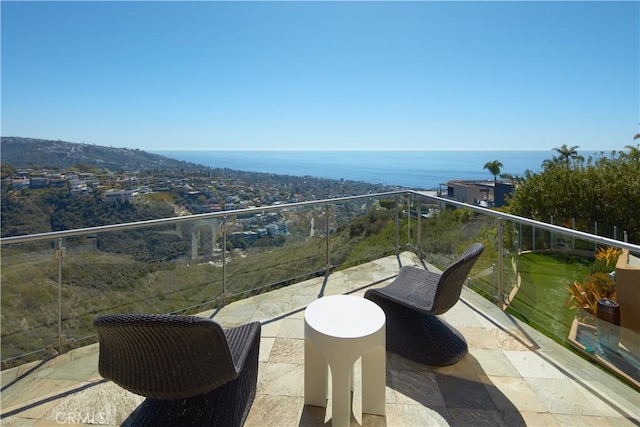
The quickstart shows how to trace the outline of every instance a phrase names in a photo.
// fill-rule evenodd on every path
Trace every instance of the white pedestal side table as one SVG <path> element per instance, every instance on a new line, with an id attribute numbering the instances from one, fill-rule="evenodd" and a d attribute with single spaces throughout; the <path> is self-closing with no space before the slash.
<path id="1" fill-rule="evenodd" d="M 332 426 L 350 426 L 351 398 L 350 393 L 353 388 L 353 366 L 358 359 L 362 357 L 362 412 L 385 416 L 386 359 L 385 348 L 385 333 L 386 319 L 383 310 L 373 302 L 359 297 L 343 295 L 336 295 L 321 298 L 311 303 L 305 310 L 305 377 L 304 388 L 305 404 L 326 407 L 328 384 L 328 366 L 332 376 Z"/>

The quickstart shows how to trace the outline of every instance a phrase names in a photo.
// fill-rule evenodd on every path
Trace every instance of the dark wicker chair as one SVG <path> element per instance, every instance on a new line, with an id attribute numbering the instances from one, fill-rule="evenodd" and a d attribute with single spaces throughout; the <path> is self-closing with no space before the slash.
<path id="1" fill-rule="evenodd" d="M 257 322 L 225 330 L 213 320 L 192 316 L 142 314 L 101 315 L 94 321 L 99 337 L 99 371 L 101 375 L 128 390 L 148 398 L 126 419 L 124 426 L 242 426 L 256 395 L 261 324 Z"/>
<path id="2" fill-rule="evenodd" d="M 474 264 L 484 249 L 483 244 L 477 243 L 467 248 L 460 258 L 441 273 L 437 273 L 411 266 L 402 267 L 394 281 L 385 287 L 367 290 L 364 297 L 377 303 L 384 311 L 387 317 L 387 350 L 421 363 L 440 366 L 451 365 L 461 360 L 468 352 L 467 344 L 463 336 L 453 327 L 437 316 L 444 313 L 454 306 L 459 299 L 464 284 Z"/>

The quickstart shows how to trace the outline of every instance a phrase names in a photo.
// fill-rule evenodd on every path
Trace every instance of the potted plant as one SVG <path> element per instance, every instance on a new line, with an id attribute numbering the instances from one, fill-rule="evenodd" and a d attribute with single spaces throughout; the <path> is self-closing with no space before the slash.
<path id="1" fill-rule="evenodd" d="M 601 247 L 596 251 L 595 255 L 595 260 L 593 266 L 591 270 L 593 273 L 597 272 L 601 272 L 610 273 L 615 272 L 616 264 L 619 257 L 621 253 L 621 250 L 617 248 L 607 247 Z"/>
<path id="2" fill-rule="evenodd" d="M 573 281 L 568 288 L 570 295 L 566 303 L 570 308 L 578 308 L 595 317 L 597 316 L 598 300 L 603 299 L 616 301 L 616 297 L 615 282 L 608 273 L 600 272 L 596 272 L 590 274 L 583 282 Z"/>
<path id="3" fill-rule="evenodd" d="M 617 349 L 619 338 L 620 310 L 616 294 L 616 283 L 611 272 L 615 270 L 615 265 L 620 253 L 620 249 L 610 248 L 600 248 L 595 255 L 595 261 L 590 274 L 582 283 L 575 281 L 568 286 L 570 295 L 566 305 L 572 308 L 578 308 L 577 321 L 583 321 L 588 317 L 595 317 L 598 334 L 598 343 L 602 350 L 613 350 Z"/>

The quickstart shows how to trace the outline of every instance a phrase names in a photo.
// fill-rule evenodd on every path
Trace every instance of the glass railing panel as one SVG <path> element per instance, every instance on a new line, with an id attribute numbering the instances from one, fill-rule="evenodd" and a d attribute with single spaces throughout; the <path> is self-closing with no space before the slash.
<path id="1" fill-rule="evenodd" d="M 459 227 L 463 230 L 463 242 L 456 250 L 456 256 L 452 261 L 456 259 L 466 247 L 472 243 L 478 242 L 484 244 L 484 251 L 474 266 L 467 282 L 467 286 L 487 299 L 499 305 L 505 296 L 506 284 L 504 280 L 507 276 L 503 273 L 509 268 L 508 261 L 504 256 L 503 243 L 500 239 L 501 233 L 504 233 L 504 221 L 477 211 L 471 211 L 467 208 L 457 208 L 457 212 L 460 223 Z"/>
<path id="2" fill-rule="evenodd" d="M 579 238 L 561 231 L 551 231 L 528 225 L 518 225 L 521 249 L 517 261 L 517 269 L 519 286 L 512 295 L 509 306 L 509 310 L 558 341 L 566 343 L 577 311 L 569 307 L 570 290 L 574 282 L 581 284 L 598 268 L 594 258 L 596 250 L 603 246 L 593 241 Z M 600 271 L 614 288 L 616 282 L 607 276 L 616 268 L 611 265 L 606 271 Z M 606 293 L 600 296 L 611 296 Z"/>
<path id="3" fill-rule="evenodd" d="M 422 223 L 437 214 L 440 210 L 438 202 L 432 199 L 424 197 L 414 194 L 410 194 L 407 201 L 406 207 L 404 208 L 408 218 L 407 225 L 407 239 L 406 246 L 420 255 L 422 235 Z"/>
<path id="4" fill-rule="evenodd" d="M 615 225 L 607 223 L 601 222 L 594 222 L 590 223 L 584 225 L 584 230 L 588 232 L 596 235 L 605 237 L 616 240 L 627 241 L 627 230 L 622 229 Z"/>
<path id="5" fill-rule="evenodd" d="M 601 239 L 584 236 L 578 233 L 422 194 L 408 192 L 362 196 L 172 219 L 103 229 L 90 235 L 85 231 L 62 233 L 65 237 L 35 237 L 28 243 L 2 241 L 2 342 L 3 368 L 16 363 L 15 357 L 23 355 L 19 363 L 43 357 L 45 351 L 62 351 L 94 341 L 93 318 L 104 313 L 142 312 L 191 314 L 217 307 L 224 303 L 381 258 L 399 251 L 410 250 L 420 255 L 426 264 L 444 270 L 473 242 L 483 242 L 485 251 L 472 270 L 466 285 L 532 326 L 598 360 L 604 357 L 598 350 L 596 317 L 567 305 L 571 283 L 584 281 L 593 268 L 594 251 L 603 246 Z M 626 327 L 622 316 L 616 366 L 612 370 L 623 371 L 630 366 L 638 371 L 637 359 L 628 359 L 628 355 L 638 354 L 627 337 L 638 337 L 636 329 Z M 575 344 L 581 339 L 592 339 L 590 344 Z"/>
<path id="6" fill-rule="evenodd" d="M 603 239 L 595 235 L 582 237 L 584 233 L 572 233 L 573 228 L 579 230 L 580 224 L 567 220 L 557 227 L 526 220 L 519 221 L 510 216 L 460 204 L 441 201 L 434 218 L 426 220 L 421 216 L 420 237 L 417 241 L 419 251 L 427 263 L 443 269 L 455 258 L 457 244 L 476 240 L 485 244 L 485 251 L 474 267 L 468 283 L 473 290 L 505 309 L 518 318 L 561 343 L 577 350 L 626 380 L 640 384 L 640 338 L 638 325 L 632 326 L 631 317 L 640 307 L 624 309 L 638 299 L 637 285 L 640 281 L 640 260 L 634 277 L 635 292 L 628 290 L 634 287 L 623 287 L 623 273 L 613 265 L 603 268 L 596 252 L 603 250 L 614 250 L 623 244 Z M 605 322 L 597 315 L 596 300 L 601 297 L 616 299 L 620 307 L 618 323 Z M 582 288 L 576 288 L 591 296 L 590 309 L 585 309 L 570 300 L 572 287 L 575 283 Z M 616 343 L 614 351 L 600 342 L 605 335 L 611 335 Z M 607 324 L 609 332 L 598 331 L 598 325 Z M 626 295 L 621 299 L 617 296 L 618 288 Z M 625 325 L 625 311 L 629 325 Z"/>
<path id="7" fill-rule="evenodd" d="M 56 256 L 57 252 L 57 240 L 44 240 L 38 242 L 10 244 L 2 247 L 2 266 L 1 270 L 2 295 L 0 308 L 2 319 L 1 350 L 3 369 L 32 360 L 37 360 L 52 354 L 57 344 L 58 326 L 59 262 Z"/>
<path id="8" fill-rule="evenodd" d="M 3 360 L 31 352 L 41 359 L 43 347 L 52 345 L 61 352 L 96 340 L 92 322 L 99 314 L 135 312 L 172 313 L 196 313 L 233 300 L 325 274 L 328 268 L 343 268 L 393 253 L 395 246 L 395 204 L 374 195 L 284 207 L 269 207 L 264 210 L 250 210 L 156 221 L 103 228 L 93 233 L 71 230 L 52 240 L 42 239 L 35 243 L 3 243 L 3 309 L 3 316 L 19 319 L 20 315 L 11 315 L 11 304 L 29 308 L 32 300 L 43 292 L 54 292 L 39 302 L 37 315 L 29 317 L 29 331 L 8 321 L 3 326 L 3 350 Z M 29 269 L 47 279 L 32 278 L 33 274 L 16 273 L 26 261 L 30 260 Z M 30 289 L 28 282 L 39 283 L 38 291 L 17 295 L 15 290 Z M 383 229 L 386 237 L 371 240 L 371 236 Z M 57 245 L 62 247 L 61 258 L 55 259 Z"/>
<path id="9" fill-rule="evenodd" d="M 621 253 L 615 244 L 603 245 L 591 240 L 582 239 L 560 231 L 542 232 L 538 229 L 535 233 L 539 238 L 535 249 L 532 245 L 520 252 L 517 261 L 519 286 L 512 294 L 507 310 L 514 315 L 562 344 L 572 347 L 627 380 L 640 384 L 640 339 L 637 326 L 631 327 L 637 308 L 631 308 L 639 296 L 637 287 L 640 269 L 629 287 L 625 282 L 624 271 L 618 278 L 619 257 Z M 597 307 L 600 298 L 615 301 L 615 316 L 603 320 L 601 311 L 608 308 Z M 524 234 L 534 235 L 532 227 L 522 227 Z M 601 344 L 608 336 L 613 336 L 614 344 Z"/>
<path id="10" fill-rule="evenodd" d="M 428 197 L 424 197 L 415 199 L 413 211 L 421 211 L 417 227 L 411 229 L 415 239 L 411 245 L 427 264 L 441 270 L 445 269 L 451 264 L 458 259 L 467 247 L 474 243 L 479 242 L 484 244 L 485 249 L 482 255 L 475 264 L 467 281 L 467 285 L 490 300 L 495 302 L 499 301 L 499 269 L 501 265 L 499 259 L 498 223 L 495 217 L 486 215 L 467 206 L 463 206 Z"/>
<path id="11" fill-rule="evenodd" d="M 518 225 L 521 227 L 522 243 L 522 248 L 535 250 L 544 249 L 562 249 L 566 248 L 589 249 L 596 250 L 598 246 L 597 242 L 590 240 L 578 242 L 578 247 L 575 246 L 575 237 L 558 232 L 546 230 L 529 225 Z M 568 229 L 584 232 L 599 237 L 625 242 L 627 237 L 627 231 L 608 223 L 589 221 L 572 218 L 549 218 L 545 223 L 559 226 Z"/>
<path id="12" fill-rule="evenodd" d="M 330 231 L 329 254 L 331 268 L 342 269 L 357 265 L 390 255 L 395 253 L 396 235 L 396 207 L 400 201 L 400 197 L 369 197 L 346 200 L 334 203 L 331 210 L 333 212 Z M 400 211 L 398 218 L 401 235 L 403 225 L 407 220 Z M 406 238 L 400 236 L 401 240 Z"/>
<path id="13" fill-rule="evenodd" d="M 227 260 L 225 281 L 227 298 L 235 299 L 285 286 L 325 274 L 329 271 L 363 263 L 394 253 L 395 243 L 395 197 L 388 199 L 373 196 L 342 199 L 330 202 L 311 204 L 293 208 L 289 207 L 265 212 L 245 212 L 240 215 L 227 215 L 225 219 Z"/>
<path id="14" fill-rule="evenodd" d="M 552 224 L 561 226 L 569 229 L 582 231 L 593 235 L 621 241 L 626 241 L 627 231 L 611 223 L 600 221 L 600 222 L 576 218 L 572 217 L 573 218 L 548 218 L 545 222 Z M 552 241 L 551 244 L 556 245 L 558 241 Z"/>
<path id="15" fill-rule="evenodd" d="M 518 289 L 519 282 L 518 265 L 520 249 L 520 227 L 516 222 L 506 219 L 502 219 L 502 239 L 503 251 L 502 258 L 503 262 L 502 277 L 502 302 L 507 305 L 513 298 Z"/>
<path id="16" fill-rule="evenodd" d="M 592 245 L 588 242 L 573 239 L 568 236 L 557 232 L 551 233 L 537 231 L 536 235 L 541 236 L 546 235 L 549 239 L 553 233 L 555 238 L 571 241 L 566 247 L 552 248 L 548 245 L 535 245 L 521 251 L 517 260 L 518 272 L 520 281 L 518 287 L 511 292 L 509 303 L 509 311 L 539 330 L 561 342 L 566 342 L 574 315 L 574 311 L 565 304 L 570 297 L 568 285 L 574 281 L 581 281 L 588 275 L 593 262 L 592 253 L 571 248 L 574 244 L 576 248 Z"/>
<path id="17" fill-rule="evenodd" d="M 95 333 L 92 323 L 96 316 L 103 314 L 124 313 L 193 313 L 214 307 L 219 303 L 222 292 L 222 273 L 219 262 L 220 257 L 215 247 L 217 229 L 215 221 L 193 221 L 147 227 L 138 227 L 120 231 L 110 231 L 77 237 L 68 237 L 63 240 L 66 250 L 62 272 L 62 319 L 63 333 L 68 347 L 86 344 L 85 340 L 93 340 Z"/>
<path id="18" fill-rule="evenodd" d="M 326 262 L 326 238 L 325 233 L 326 209 L 320 205 L 294 208 L 285 208 L 274 211 L 244 213 L 240 215 L 230 215 L 225 218 L 226 238 L 226 293 L 228 299 L 237 299 L 244 296 L 264 292 L 323 274 Z"/>

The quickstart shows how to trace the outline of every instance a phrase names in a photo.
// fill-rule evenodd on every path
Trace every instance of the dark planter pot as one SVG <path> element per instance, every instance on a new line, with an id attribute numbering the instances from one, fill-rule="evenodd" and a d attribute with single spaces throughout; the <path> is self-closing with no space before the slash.
<path id="1" fill-rule="evenodd" d="M 610 300 L 602 298 L 597 301 L 596 323 L 598 339 L 598 345 L 602 351 L 612 351 L 616 352 L 618 347 L 620 335 L 620 307 L 618 303 Z"/>

